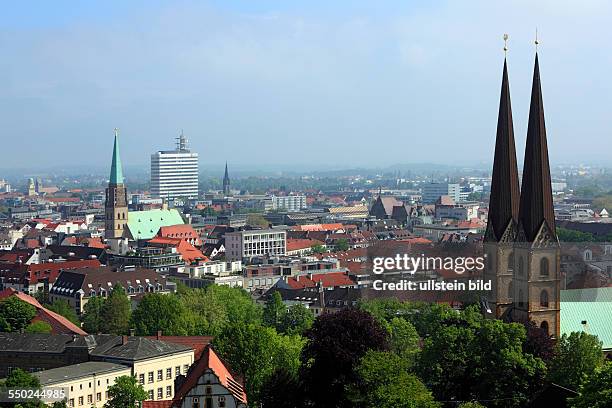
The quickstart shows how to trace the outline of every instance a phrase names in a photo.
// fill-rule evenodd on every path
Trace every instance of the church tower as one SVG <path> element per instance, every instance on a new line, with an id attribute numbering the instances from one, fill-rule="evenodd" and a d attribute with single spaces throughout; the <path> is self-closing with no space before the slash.
<path id="1" fill-rule="evenodd" d="M 560 327 L 560 247 L 556 233 L 547 142 L 539 68 L 538 56 L 536 51 L 527 134 L 519 209 L 518 230 L 515 246 L 514 296 L 513 319 L 518 321 L 531 320 L 552 335 L 559 336 Z"/>
<path id="2" fill-rule="evenodd" d="M 225 167 L 225 171 L 223 181 L 223 193 L 225 197 L 229 197 L 230 195 L 230 180 L 228 172 L 228 166 L 226 161 Z"/>
<path id="3" fill-rule="evenodd" d="M 486 257 L 484 279 L 492 282 L 492 290 L 488 300 L 491 309 L 497 318 L 507 318 L 512 305 L 513 297 L 514 242 L 517 234 L 517 225 L 519 213 L 519 185 L 509 84 L 506 58 L 504 59 L 495 148 L 487 228 L 484 239 L 484 252 Z"/>
<path id="4" fill-rule="evenodd" d="M 109 184 L 106 190 L 105 213 L 105 239 L 111 239 L 123 237 L 128 218 L 127 193 L 124 183 L 118 143 L 118 129 L 115 130 L 114 144 Z"/>

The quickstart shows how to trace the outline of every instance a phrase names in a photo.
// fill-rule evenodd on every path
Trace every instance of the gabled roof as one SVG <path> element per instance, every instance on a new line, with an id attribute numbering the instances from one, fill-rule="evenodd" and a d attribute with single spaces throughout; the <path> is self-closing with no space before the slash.
<path id="1" fill-rule="evenodd" d="M 179 212 L 175 209 L 154 209 L 152 210 L 128 212 L 128 221 L 127 225 L 130 237 L 135 240 L 147 240 L 152 238 L 157 234 L 161 227 L 164 227 L 185 224 Z"/>
<path id="2" fill-rule="evenodd" d="M 344 272 L 330 272 L 328 273 L 323 273 L 307 275 L 301 275 L 287 278 L 287 284 L 289 288 L 296 289 L 312 287 L 316 287 L 319 282 L 321 283 L 324 288 L 348 286 L 354 286 L 356 283 Z"/>
<path id="3" fill-rule="evenodd" d="M 190 368 L 185 379 L 175 392 L 175 396 L 172 403 L 173 408 L 180 406 L 182 400 L 197 384 L 199 378 L 209 370 L 210 370 L 218 377 L 221 384 L 230 391 L 239 403 L 247 404 L 247 397 L 242 382 L 234 377 L 227 366 L 215 352 L 209 344 L 205 349 L 200 359 L 195 362 Z"/>
<path id="4" fill-rule="evenodd" d="M 21 292 L 16 291 L 11 288 L 0 291 L 0 299 L 5 299 L 14 296 L 23 301 L 35 307 L 36 309 L 36 315 L 33 321 L 43 321 L 47 323 L 51 326 L 53 334 L 70 334 L 87 335 L 86 332 L 66 318 L 52 311 L 45 308 L 33 297 Z"/>
<path id="5" fill-rule="evenodd" d="M 161 341 L 139 336 L 126 336 L 124 341 L 124 336 L 117 336 L 113 341 L 93 350 L 91 354 L 92 355 L 115 360 L 120 360 L 135 361 L 193 350 L 191 347 L 179 344 Z"/>

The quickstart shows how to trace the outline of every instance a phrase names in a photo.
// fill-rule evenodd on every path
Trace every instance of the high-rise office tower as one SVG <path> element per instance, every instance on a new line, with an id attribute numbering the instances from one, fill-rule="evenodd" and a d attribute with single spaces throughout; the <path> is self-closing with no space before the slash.
<path id="1" fill-rule="evenodd" d="M 151 193 L 153 197 L 160 198 L 198 198 L 198 153 L 191 152 L 187 146 L 187 141 L 182 132 L 177 139 L 177 145 L 175 150 L 167 151 L 159 151 L 151 155 Z"/>

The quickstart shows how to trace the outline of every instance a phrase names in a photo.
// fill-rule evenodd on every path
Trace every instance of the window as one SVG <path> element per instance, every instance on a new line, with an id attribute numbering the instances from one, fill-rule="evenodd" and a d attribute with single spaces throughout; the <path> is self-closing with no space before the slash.
<path id="1" fill-rule="evenodd" d="M 97 402 L 101 401 L 102 397 L 101 392 L 98 392 L 96 395 L 96 400 Z"/>
<path id="2" fill-rule="evenodd" d="M 518 295 L 518 303 L 519 307 L 524 307 L 525 305 L 524 299 L 523 296 L 523 291 L 520 289 L 519 288 Z"/>
<path id="3" fill-rule="evenodd" d="M 549 301 L 548 294 L 546 290 L 542 290 L 540 294 L 540 306 L 542 307 L 546 307 L 546 309 L 549 305 Z"/>
<path id="4" fill-rule="evenodd" d="M 157 390 L 157 399 L 162 399 L 163 397 L 163 388 L 161 387 L 160 386 Z"/>
<path id="5" fill-rule="evenodd" d="M 69 405 L 70 407 L 74 407 L 74 398 L 71 398 L 69 401 Z"/>
<path id="6" fill-rule="evenodd" d="M 167 368 L 166 371 L 166 379 L 171 379 L 172 377 L 172 368 Z"/>
<path id="7" fill-rule="evenodd" d="M 175 369 L 175 376 L 177 376 L 181 374 L 180 367 L 181 366 L 176 366 Z"/>
<path id="8" fill-rule="evenodd" d="M 163 380 L 163 370 L 158 370 L 157 373 L 157 380 L 159 381 Z"/>
<path id="9" fill-rule="evenodd" d="M 154 382 L 154 375 L 153 371 L 152 371 L 148 373 L 148 383 L 150 383 Z"/>
<path id="10" fill-rule="evenodd" d="M 510 253 L 508 256 L 508 272 L 513 272 L 514 268 L 514 252 L 510 252 Z"/>
<path id="11" fill-rule="evenodd" d="M 221 408 L 225 408 L 226 406 L 225 401 L 226 403 L 224 396 L 220 396 L 219 398 L 218 396 L 218 406 Z"/>
<path id="12" fill-rule="evenodd" d="M 148 393 L 148 398 L 149 400 L 153 400 L 154 398 L 154 392 L 153 390 L 149 390 Z"/>
<path id="13" fill-rule="evenodd" d="M 543 276 L 549 276 L 549 263 L 548 258 L 542 258 L 540 261 L 540 275 Z"/>
<path id="14" fill-rule="evenodd" d="M 540 326 L 540 328 L 546 331 L 546 334 L 549 334 L 549 326 L 547 321 L 543 321 Z"/>
<path id="15" fill-rule="evenodd" d="M 189 369 L 189 365 L 187 364 L 186 363 L 183 367 L 183 369 L 186 376 Z"/>
<path id="16" fill-rule="evenodd" d="M 81 396 L 78 398 L 78 402 L 79 406 L 82 406 L 84 403 L 84 398 L 85 397 Z"/>
<path id="17" fill-rule="evenodd" d="M 172 388 L 171 386 L 167 386 L 166 389 L 166 397 L 172 397 Z"/>
<path id="18" fill-rule="evenodd" d="M 91 394 L 90 393 L 87 397 L 87 403 L 89 404 L 93 403 L 93 395 Z"/>
<path id="19" fill-rule="evenodd" d="M 192 403 L 192 408 L 199 408 L 199 398 L 193 398 Z"/>
<path id="20" fill-rule="evenodd" d="M 142 374 L 139 374 L 139 382 L 140 384 L 144 384 L 145 382 L 145 377 L 144 373 L 140 373 Z"/>

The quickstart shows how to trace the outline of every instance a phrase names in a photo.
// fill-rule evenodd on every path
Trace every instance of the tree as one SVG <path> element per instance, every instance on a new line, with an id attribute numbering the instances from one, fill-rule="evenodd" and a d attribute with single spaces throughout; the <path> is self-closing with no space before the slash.
<path id="1" fill-rule="evenodd" d="M 50 324 L 46 322 L 42 321 L 37 321 L 32 323 L 25 328 L 25 333 L 50 333 L 52 332 L 52 328 Z"/>
<path id="2" fill-rule="evenodd" d="M 21 300 L 15 296 L 11 296 L 4 300 L 0 301 L 0 317 L 4 319 L 10 328 L 8 331 L 19 332 L 29 325 L 31 321 L 36 315 L 36 311 L 35 307 Z"/>
<path id="3" fill-rule="evenodd" d="M 253 213 L 255 214 L 249 214 L 246 221 L 247 225 L 255 227 L 268 228 L 270 225 L 269 221 L 265 219 L 265 217 L 261 214 L 257 214 Z"/>
<path id="4" fill-rule="evenodd" d="M 299 358 L 304 342 L 300 336 L 284 336 L 277 334 L 274 328 L 253 324 L 234 323 L 225 327 L 223 331 L 212 340 L 214 347 L 234 371 L 238 372 L 245 378 L 247 397 L 254 407 L 259 400 L 263 384 L 277 369 L 283 368 L 293 375 L 297 373 L 300 362 Z"/>
<path id="5" fill-rule="evenodd" d="M 278 329 L 287 311 L 286 307 L 279 292 L 276 291 L 267 299 L 263 313 L 263 321 L 264 325 Z"/>
<path id="6" fill-rule="evenodd" d="M 17 368 L 10 373 L 1 385 L 8 388 L 17 388 L 22 389 L 26 388 L 31 389 L 40 389 L 41 387 L 40 383 L 37 377 L 21 369 Z M 13 406 L 17 408 L 44 408 L 47 406 L 40 401 L 35 399 L 30 401 L 13 404 L 2 404 L 7 407 Z"/>
<path id="7" fill-rule="evenodd" d="M 555 351 L 555 340 L 549 335 L 545 329 L 538 327 L 534 322 L 530 321 L 524 323 L 526 330 L 527 337 L 523 347 L 523 350 L 528 353 L 540 358 L 547 363 L 553 358 Z"/>
<path id="8" fill-rule="evenodd" d="M 311 252 L 316 254 L 320 254 L 325 252 L 325 248 L 323 245 L 319 244 L 315 244 L 311 246 Z"/>
<path id="9" fill-rule="evenodd" d="M 412 364 L 414 361 L 416 356 L 420 350 L 419 347 L 419 336 L 413 325 L 404 319 L 395 317 L 389 324 L 389 329 L 391 350 L 408 363 Z"/>
<path id="10" fill-rule="evenodd" d="M 389 352 L 371 351 L 365 354 L 356 370 L 358 377 L 358 386 L 351 393 L 351 398 L 355 406 L 367 408 L 436 408 L 441 406 L 434 399 L 431 393 L 421 381 L 413 374 L 408 372 L 409 363 L 396 354 Z"/>
<path id="11" fill-rule="evenodd" d="M 148 396 L 142 385 L 138 383 L 137 378 L 126 375 L 115 378 L 115 383 L 108 388 L 109 399 L 104 406 L 106 408 L 126 408 L 137 407 L 139 403 L 148 398 Z"/>
<path id="12" fill-rule="evenodd" d="M 116 283 L 107 299 L 105 300 L 101 311 L 102 317 L 101 332 L 108 334 L 124 334 L 128 332 L 129 326 L 131 309 L 130 302 L 123 287 L 118 283 Z"/>
<path id="13" fill-rule="evenodd" d="M 80 322 L 78 317 L 74 309 L 70 305 L 67 301 L 63 300 L 56 300 L 50 305 L 44 306 L 48 309 L 66 318 L 76 325 L 80 327 Z"/>
<path id="14" fill-rule="evenodd" d="M 349 243 L 347 239 L 343 238 L 340 238 L 335 241 L 335 249 L 338 251 L 347 251 L 349 248 Z"/>
<path id="15" fill-rule="evenodd" d="M 441 321 L 435 334 L 424 339 L 424 344 L 417 363 L 417 372 L 438 400 L 448 400 L 467 401 L 488 399 L 490 407 L 515 407 L 524 406 L 531 395 L 543 386 L 546 367 L 542 360 L 524 352 L 523 345 L 526 339 L 526 331 L 524 325 L 517 323 L 505 323 L 501 321 L 483 318 L 476 307 L 471 307 L 457 315 Z"/>
<path id="16" fill-rule="evenodd" d="M 460 408 L 486 408 L 486 407 L 478 402 L 474 401 L 469 401 L 471 402 L 465 402 L 460 404 L 459 407 Z"/>
<path id="17" fill-rule="evenodd" d="M 100 333 L 102 331 L 103 321 L 103 317 L 102 313 L 105 300 L 102 296 L 96 296 L 90 298 L 83 308 L 83 328 L 86 332 L 94 334 Z"/>
<path id="18" fill-rule="evenodd" d="M 262 320 L 262 308 L 254 302 L 249 293 L 240 288 L 233 288 L 223 285 L 210 285 L 203 289 L 187 289 L 179 292 L 179 298 L 187 310 L 193 322 L 193 334 L 216 336 L 227 326 L 234 323 L 252 324 L 260 324 Z"/>
<path id="19" fill-rule="evenodd" d="M 261 388 L 260 399 L 261 408 L 299 408 L 303 406 L 302 388 L 297 375 L 288 371 L 288 370 L 282 367 L 275 370 L 264 382 Z"/>
<path id="20" fill-rule="evenodd" d="M 568 335 L 565 334 L 558 340 L 555 355 L 551 361 L 549 367 L 549 380 L 554 383 L 574 390 L 578 390 L 580 385 L 584 379 L 594 373 L 595 371 L 603 362 L 602 344 L 596 336 L 583 332 L 573 332 Z"/>
<path id="21" fill-rule="evenodd" d="M 148 293 L 142 298 L 137 307 L 132 314 L 132 325 L 138 335 L 153 335 L 161 330 L 165 335 L 183 336 L 187 335 L 191 332 L 190 321 L 186 317 L 186 308 L 175 295 L 168 295 L 156 293 Z"/>
<path id="22" fill-rule="evenodd" d="M 314 319 L 313 313 L 302 304 L 295 304 L 290 307 L 284 315 L 278 330 L 279 332 L 287 334 L 299 334 L 301 335 L 312 326 Z"/>
<path id="23" fill-rule="evenodd" d="M 579 395 L 569 400 L 571 408 L 604 408 L 612 406 L 612 362 L 609 361 L 589 375 L 579 388 Z"/>
<path id="24" fill-rule="evenodd" d="M 317 317 L 312 326 L 306 333 L 307 341 L 302 353 L 302 378 L 304 382 L 306 396 L 312 402 L 315 407 L 327 407 L 331 408 L 351 406 L 345 394 L 346 388 L 358 380 L 354 370 L 368 350 L 388 350 L 387 331 L 367 312 L 357 309 L 345 309 L 333 314 L 324 314 Z"/>

